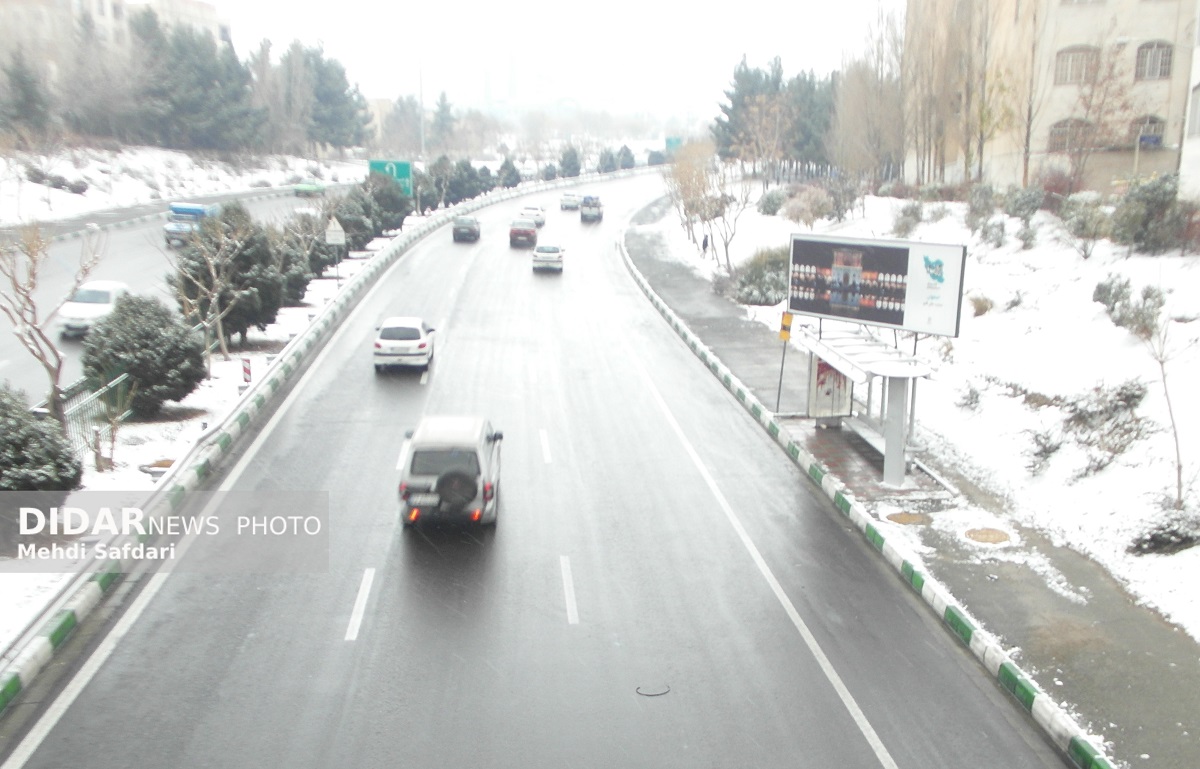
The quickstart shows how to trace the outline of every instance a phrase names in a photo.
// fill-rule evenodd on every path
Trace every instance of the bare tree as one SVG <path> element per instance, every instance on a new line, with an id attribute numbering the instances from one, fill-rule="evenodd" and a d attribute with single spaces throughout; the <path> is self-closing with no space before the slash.
<path id="1" fill-rule="evenodd" d="M 224 331 L 223 321 L 250 292 L 239 290 L 234 282 L 238 272 L 235 256 L 242 251 L 250 235 L 248 230 L 219 225 L 205 228 L 204 233 L 194 233 L 188 245 L 181 249 L 172 266 L 174 271 L 171 281 L 184 317 L 196 320 L 203 329 L 206 364 L 211 376 L 211 351 L 214 337 L 218 343 L 224 360 L 231 360 L 227 336 Z"/>
<path id="2" fill-rule="evenodd" d="M 756 169 L 761 169 L 763 190 L 767 188 L 772 180 L 778 181 L 784 153 L 784 136 L 790 132 L 792 121 L 788 111 L 784 92 L 777 91 L 765 94 L 754 94 L 747 99 L 741 119 L 741 130 L 735 140 L 734 152 L 737 157 L 752 164 Z"/>
<path id="3" fill-rule="evenodd" d="M 710 194 L 710 172 L 716 156 L 716 147 L 710 140 L 688 142 L 677 151 L 674 161 L 667 171 L 668 192 L 691 242 L 695 243 L 699 241 L 695 231 L 695 226 L 698 220 L 703 223 L 707 222 L 703 214 L 705 202 Z"/>
<path id="4" fill-rule="evenodd" d="M 1129 139 L 1129 127 L 1137 110 L 1132 91 L 1133 80 L 1124 54 L 1125 42 L 1114 42 L 1097 45 L 1094 55 L 1087 64 L 1067 131 L 1066 153 L 1070 164 L 1071 190 L 1078 189 L 1085 178 L 1088 162 L 1094 153 L 1126 145 Z"/>
<path id="5" fill-rule="evenodd" d="M 54 342 L 50 319 L 74 294 L 103 256 L 106 237 L 96 225 L 90 225 L 83 238 L 79 264 L 70 290 L 45 315 L 41 313 L 36 296 L 42 269 L 49 260 L 49 244 L 35 224 L 21 229 L 15 241 L 0 245 L 0 310 L 11 324 L 13 333 L 24 347 L 38 362 L 46 372 L 49 382 L 47 401 L 51 415 L 65 427 L 61 381 L 64 355 Z"/>
<path id="6" fill-rule="evenodd" d="M 959 25 L 963 32 L 963 100 L 962 118 L 964 179 L 982 180 L 986 145 L 1000 131 L 1013 122 L 1012 94 L 1008 75 L 995 67 L 993 45 L 998 7 L 993 4 L 985 4 L 981 7 L 972 0 L 965 0 L 959 4 L 963 23 Z"/>
<path id="7" fill-rule="evenodd" d="M 913 147 L 916 181 L 921 184 L 945 177 L 947 149 L 952 120 L 957 106 L 960 73 L 949 63 L 955 59 L 957 40 L 952 32 L 952 26 L 941 21 L 951 15 L 950 0 L 936 0 L 910 9 L 906 19 L 904 70 L 905 89 L 908 99 L 904 107 L 907 131 Z"/>
<path id="8" fill-rule="evenodd" d="M 868 45 L 863 57 L 844 63 L 837 91 L 834 115 L 825 144 L 829 156 L 842 170 L 860 177 L 869 177 L 873 190 L 885 168 L 902 163 L 904 152 L 904 99 L 901 82 L 902 35 L 895 14 L 881 12 L 876 26 L 868 37 Z"/>
<path id="9" fill-rule="evenodd" d="M 708 176 L 709 188 L 702 210 L 702 219 L 721 241 L 725 260 L 725 270 L 732 272 L 729 248 L 736 234 L 738 222 L 742 214 L 749 206 L 752 196 L 752 182 L 743 175 L 735 162 L 720 162 Z"/>
<path id="10" fill-rule="evenodd" d="M 1173 405 L 1168 383 L 1167 366 L 1182 350 L 1177 348 L 1173 349 L 1169 343 L 1169 330 L 1171 321 L 1159 322 L 1155 329 L 1143 339 L 1153 359 L 1158 364 L 1173 437 L 1175 458 L 1175 492 L 1172 506 L 1176 510 L 1183 510 L 1185 506 L 1184 463 L 1181 447 L 1180 428 Z M 1197 341 L 1193 339 L 1184 348 L 1194 345 Z"/>

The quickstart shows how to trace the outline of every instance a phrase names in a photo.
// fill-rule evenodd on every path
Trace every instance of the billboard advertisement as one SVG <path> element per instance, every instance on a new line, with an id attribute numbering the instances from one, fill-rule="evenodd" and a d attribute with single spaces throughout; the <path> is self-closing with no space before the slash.
<path id="1" fill-rule="evenodd" d="M 907 241 L 801 235 L 792 235 L 788 310 L 794 313 L 896 328 L 918 333 L 958 337 L 961 316 L 962 285 L 966 256 L 966 246 Z"/>

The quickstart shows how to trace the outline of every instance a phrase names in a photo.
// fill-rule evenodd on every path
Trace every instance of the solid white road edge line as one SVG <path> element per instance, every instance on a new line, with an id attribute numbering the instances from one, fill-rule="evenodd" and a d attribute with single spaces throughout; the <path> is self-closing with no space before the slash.
<path id="1" fill-rule="evenodd" d="M 551 463 L 551 455 L 549 443 L 548 434 L 545 429 L 539 429 L 540 439 L 544 461 L 547 465 Z"/>
<path id="2" fill-rule="evenodd" d="M 568 624 L 575 625 L 579 622 L 578 614 L 572 575 L 569 558 L 563 554 L 560 560 Z"/>
<path id="3" fill-rule="evenodd" d="M 151 577 L 148 583 L 111 631 L 29 731 L 0 769 L 21 769 L 45 739 L 113 652 L 121 639 L 128 633 L 165 582 L 169 574 L 160 572 Z M 375 283 L 342 322 L 303 376 L 220 486 L 220 491 L 228 491 L 235 485 L 257 451 L 270 435 L 304 389 L 307 380 L 321 370 L 320 364 L 335 347 L 335 340 L 353 326 L 348 322 L 366 306 L 370 297 L 384 284 L 384 276 L 401 261 L 397 260 Z M 178 548 L 178 560 L 182 560 L 196 536 L 182 540 Z M 216 504 L 215 499 L 202 514 L 207 515 Z"/>
<path id="4" fill-rule="evenodd" d="M 899 769 L 895 762 L 848 689 L 758 550 L 691 443 L 687 439 L 664 399 L 647 374 L 641 367 L 635 364 L 637 369 L 667 421 L 687 453 L 770 588 L 785 611 L 880 762 L 885 769 Z"/>
<path id="5" fill-rule="evenodd" d="M 364 616 L 367 602 L 375 573 L 375 568 L 369 566 L 365 570 L 354 605 L 344 640 L 353 641 L 357 639 L 362 620 Z"/>

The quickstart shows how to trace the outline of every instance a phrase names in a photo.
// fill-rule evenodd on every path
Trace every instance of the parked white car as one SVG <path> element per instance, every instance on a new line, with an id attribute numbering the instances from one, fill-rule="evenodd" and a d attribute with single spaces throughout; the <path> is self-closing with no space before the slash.
<path id="1" fill-rule="evenodd" d="M 128 286 L 123 282 L 107 280 L 85 282 L 57 312 L 57 320 L 61 334 L 65 337 L 86 335 L 93 325 L 111 313 L 118 298 L 130 293 Z"/>

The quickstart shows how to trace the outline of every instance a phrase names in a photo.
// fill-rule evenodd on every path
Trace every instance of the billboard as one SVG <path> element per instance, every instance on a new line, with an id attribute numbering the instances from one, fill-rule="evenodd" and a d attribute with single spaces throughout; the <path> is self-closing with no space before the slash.
<path id="1" fill-rule="evenodd" d="M 958 337 L 961 316 L 962 285 L 966 256 L 966 245 L 949 245 L 910 241 L 792 235 L 788 309 L 792 312 L 860 323 L 891 327 L 918 333 Z"/>

